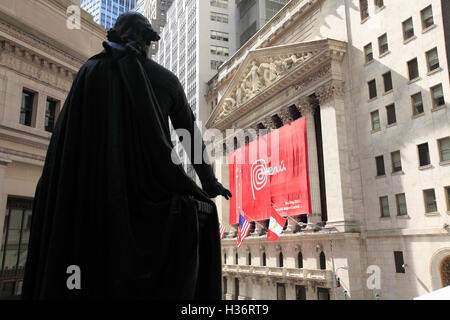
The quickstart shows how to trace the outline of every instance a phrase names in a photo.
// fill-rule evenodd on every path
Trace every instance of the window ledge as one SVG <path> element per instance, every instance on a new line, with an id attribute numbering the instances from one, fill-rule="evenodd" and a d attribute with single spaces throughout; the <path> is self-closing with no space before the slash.
<path id="1" fill-rule="evenodd" d="M 381 132 L 381 127 L 380 129 L 374 130 L 371 131 L 371 134 L 375 134 L 376 133 Z"/>
<path id="2" fill-rule="evenodd" d="M 392 217 L 391 216 L 387 216 L 385 217 L 381 216 L 380 218 L 379 216 L 380 220 L 391 220 Z"/>
<path id="3" fill-rule="evenodd" d="M 438 212 L 428 212 L 430 213 L 425 213 L 425 216 L 440 216 L 440 213 Z"/>
<path id="4" fill-rule="evenodd" d="M 415 35 L 411 37 L 405 40 L 404 40 L 403 44 L 405 45 L 411 42 L 416 39 L 417 39 L 417 36 Z"/>
<path id="5" fill-rule="evenodd" d="M 384 53 L 380 55 L 379 56 L 380 59 L 390 54 L 392 52 L 389 50 Z"/>
<path id="6" fill-rule="evenodd" d="M 370 15 L 368 16 L 362 20 L 361 19 L 361 24 L 363 24 L 370 19 Z"/>
<path id="7" fill-rule="evenodd" d="M 373 59 L 367 62 L 365 62 L 365 66 L 367 66 L 371 64 L 376 60 Z"/>
<path id="8" fill-rule="evenodd" d="M 440 66 L 439 68 L 437 68 L 433 70 L 428 72 L 427 75 L 428 76 L 430 76 L 440 72 L 443 70 Z"/>
<path id="9" fill-rule="evenodd" d="M 370 103 L 376 100 L 377 100 L 378 97 L 376 96 L 377 97 L 369 98 L 368 103 Z"/>
<path id="10" fill-rule="evenodd" d="M 382 7 L 378 7 L 375 9 L 375 13 L 379 13 L 380 12 L 387 7 L 384 5 Z"/>
<path id="11" fill-rule="evenodd" d="M 416 119 L 424 116 L 426 114 L 423 112 L 415 115 L 412 115 L 412 119 Z"/>
<path id="12" fill-rule="evenodd" d="M 390 124 L 385 127 L 389 128 L 397 126 L 397 122 Z"/>
<path id="13" fill-rule="evenodd" d="M 444 160 L 446 161 L 442 161 L 440 162 L 440 166 L 445 166 L 450 165 L 450 160 Z"/>
<path id="14" fill-rule="evenodd" d="M 392 89 L 388 91 L 383 93 L 383 96 L 389 95 L 389 94 L 393 93 L 393 89 Z"/>
<path id="15" fill-rule="evenodd" d="M 423 79 L 420 77 L 416 77 L 418 78 L 415 78 L 411 80 L 410 79 L 408 83 L 409 85 L 419 81 Z"/>
<path id="16" fill-rule="evenodd" d="M 425 170 L 433 168 L 433 165 L 432 164 L 428 164 L 430 165 L 421 166 L 417 169 L 421 170 Z"/>
<path id="17" fill-rule="evenodd" d="M 437 26 L 438 25 L 434 24 L 432 25 L 427 28 L 422 30 L 422 34 L 424 34 L 437 27 Z"/>
<path id="18" fill-rule="evenodd" d="M 397 218 L 400 219 L 410 219 L 412 218 L 408 215 L 397 215 Z"/>
<path id="19" fill-rule="evenodd" d="M 405 175 L 404 171 L 402 169 L 401 171 L 393 172 L 390 174 L 393 176 L 401 175 Z"/>
<path id="20" fill-rule="evenodd" d="M 434 112 L 445 109 L 446 107 L 445 103 L 444 105 L 439 106 L 435 107 L 432 108 L 431 111 Z"/>
<path id="21" fill-rule="evenodd" d="M 374 177 L 377 179 L 381 179 L 386 178 L 386 175 L 382 175 Z"/>

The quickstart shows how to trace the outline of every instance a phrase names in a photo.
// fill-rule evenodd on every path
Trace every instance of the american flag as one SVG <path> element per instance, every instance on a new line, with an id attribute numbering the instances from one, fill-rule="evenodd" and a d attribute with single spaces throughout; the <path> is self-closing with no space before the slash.
<path id="1" fill-rule="evenodd" d="M 225 231 L 225 227 L 219 222 L 220 237 L 221 239 L 222 240 L 224 236 Z"/>
<path id="2" fill-rule="evenodd" d="M 237 238 L 237 247 L 240 248 L 250 229 L 250 223 L 246 220 L 242 214 L 240 214 L 240 223 L 238 227 Z"/>

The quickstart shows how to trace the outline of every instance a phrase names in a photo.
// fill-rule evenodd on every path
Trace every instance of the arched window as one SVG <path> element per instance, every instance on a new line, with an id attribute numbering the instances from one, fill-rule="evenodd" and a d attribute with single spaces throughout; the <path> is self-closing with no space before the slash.
<path id="1" fill-rule="evenodd" d="M 440 268 L 442 284 L 443 287 L 449 286 L 450 284 L 450 256 L 448 256 L 442 260 Z"/>
<path id="2" fill-rule="evenodd" d="M 279 254 L 279 267 L 283 267 L 283 255 L 281 251 Z"/>
<path id="3" fill-rule="evenodd" d="M 263 252 L 262 259 L 262 266 L 266 266 L 266 254 L 267 253 Z"/>
<path id="4" fill-rule="evenodd" d="M 238 262 L 238 253 L 236 250 L 235 259 L 235 263 L 237 266 Z"/>
<path id="5" fill-rule="evenodd" d="M 303 268 L 303 257 L 301 252 L 298 252 L 298 268 Z"/>
<path id="6" fill-rule="evenodd" d="M 325 255 L 322 250 L 322 252 L 320 254 L 319 261 L 320 265 L 320 269 L 323 270 L 327 269 L 326 268 L 326 260 Z"/>
<path id="7" fill-rule="evenodd" d="M 228 263 L 227 262 L 227 255 L 225 251 L 224 256 L 224 264 Z"/>
<path id="8" fill-rule="evenodd" d="M 251 254 L 249 251 L 248 256 L 248 265 L 251 265 Z"/>

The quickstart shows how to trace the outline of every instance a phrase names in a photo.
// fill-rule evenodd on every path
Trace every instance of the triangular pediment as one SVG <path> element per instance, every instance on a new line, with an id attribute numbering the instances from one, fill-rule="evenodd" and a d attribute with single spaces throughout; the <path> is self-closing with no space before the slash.
<path id="1" fill-rule="evenodd" d="M 234 111 L 251 102 L 254 98 L 266 93 L 269 89 L 291 83 L 293 76 L 298 77 L 302 75 L 297 70 L 302 69 L 306 70 L 311 68 L 304 68 L 309 64 L 319 64 L 316 58 L 321 57 L 325 59 L 330 59 L 330 53 L 335 54 L 336 48 L 340 51 L 345 52 L 346 44 L 338 41 L 326 40 L 312 41 L 264 48 L 249 51 L 235 73 L 231 81 L 217 105 L 208 122 L 209 125 L 214 125 L 230 116 Z"/>

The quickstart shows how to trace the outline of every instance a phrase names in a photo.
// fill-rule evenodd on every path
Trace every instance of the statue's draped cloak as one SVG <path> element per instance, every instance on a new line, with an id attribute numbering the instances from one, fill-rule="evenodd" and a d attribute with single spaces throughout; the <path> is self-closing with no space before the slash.
<path id="1" fill-rule="evenodd" d="M 22 299 L 92 299 L 115 298 L 160 299 L 221 299 L 221 263 L 217 211 L 200 220 L 193 198 L 214 204 L 200 188 L 187 176 L 182 167 L 171 162 L 172 145 L 168 125 L 168 115 L 177 127 L 186 127 L 192 132 L 193 115 L 188 107 L 184 93 L 179 100 L 175 92 L 172 105 L 181 109 L 170 111 L 164 98 L 158 99 L 153 86 L 169 85 L 180 91 L 179 81 L 154 62 L 139 55 L 130 48 L 107 42 L 103 52 L 91 58 L 79 71 L 57 121 L 50 143 L 42 175 L 38 183 L 34 200 L 31 232 L 22 295 Z M 67 273 L 68 266 L 79 266 L 81 273 L 81 289 L 68 290 L 67 280 L 73 273 Z M 209 166 L 195 166 L 201 180 L 214 179 Z"/>

